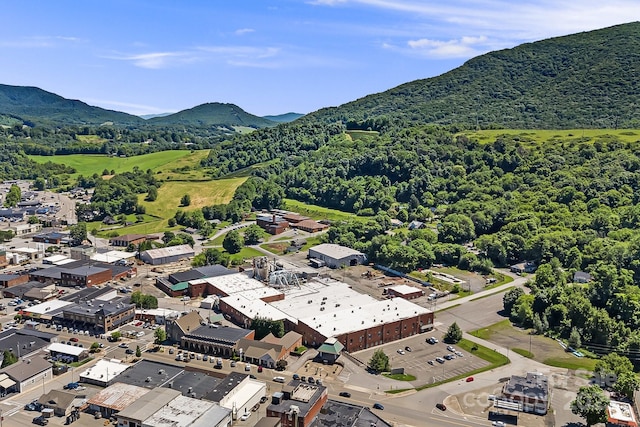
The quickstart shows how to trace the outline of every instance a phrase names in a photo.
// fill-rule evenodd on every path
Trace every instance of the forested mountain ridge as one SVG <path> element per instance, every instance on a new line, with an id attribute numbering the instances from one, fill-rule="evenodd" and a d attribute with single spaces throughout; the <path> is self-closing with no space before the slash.
<path id="1" fill-rule="evenodd" d="M 209 126 L 242 126 L 259 128 L 275 126 L 277 123 L 268 119 L 256 116 L 248 113 L 236 105 L 214 102 L 199 105 L 195 107 L 162 117 L 151 118 L 147 122 L 154 125 L 178 125 L 204 127 Z"/>
<path id="2" fill-rule="evenodd" d="M 36 87 L 14 86 L 0 84 L 0 113 L 9 116 L 18 117 L 28 124 L 88 124 L 99 125 L 106 122 L 112 122 L 119 125 L 140 124 L 144 123 L 143 119 L 137 116 L 92 106 L 80 101 L 67 99 L 58 95 Z"/>
<path id="3" fill-rule="evenodd" d="M 437 77 L 409 82 L 381 93 L 373 94 L 338 107 L 322 109 L 306 116 L 303 120 L 327 122 L 358 122 L 364 127 L 379 128 L 389 121 L 405 123 L 463 124 L 484 127 L 496 126 L 518 129 L 626 128 L 640 126 L 640 109 L 636 107 L 640 94 L 640 83 L 636 80 L 640 72 L 640 22 L 627 24 L 524 44 L 514 48 L 492 52 L 473 58 L 461 66 Z"/>

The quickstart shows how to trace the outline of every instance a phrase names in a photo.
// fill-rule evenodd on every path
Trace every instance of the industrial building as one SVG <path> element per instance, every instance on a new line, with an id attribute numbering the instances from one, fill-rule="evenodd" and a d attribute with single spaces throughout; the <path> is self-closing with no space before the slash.
<path id="1" fill-rule="evenodd" d="M 193 257 L 195 253 L 194 249 L 189 245 L 179 245 L 162 248 L 154 249 L 143 251 L 140 255 L 140 259 L 147 264 L 156 265 L 168 264 Z"/>
<path id="2" fill-rule="evenodd" d="M 194 268 L 187 271 L 173 273 L 166 277 L 156 277 L 156 286 L 170 296 L 176 297 L 186 295 L 193 297 L 199 297 L 213 294 L 213 290 L 207 286 L 207 282 L 198 281 L 198 279 L 217 277 L 237 273 L 237 271 L 229 269 L 220 265 L 213 265 Z"/>
<path id="3" fill-rule="evenodd" d="M 358 265 L 366 263 L 367 259 L 365 254 L 350 248 L 334 244 L 325 243 L 313 247 L 309 249 L 308 258 L 318 267 L 326 266 L 332 268 L 338 268 Z"/>
<path id="4" fill-rule="evenodd" d="M 99 412 L 103 418 L 109 418 L 113 415 L 118 413 L 140 399 L 150 391 L 145 388 L 116 382 L 102 390 L 90 398 L 87 402 L 90 411 L 95 412 Z M 118 424 L 121 426 L 124 424 Z"/>
<path id="5" fill-rule="evenodd" d="M 383 291 L 388 297 L 396 297 L 403 298 L 408 300 L 418 298 L 425 295 L 425 292 L 420 289 L 404 284 L 385 287 Z"/>
<path id="6" fill-rule="evenodd" d="M 281 216 L 273 214 L 258 214 L 256 217 L 256 224 L 262 228 L 268 233 L 274 235 L 280 234 L 286 230 L 289 226 L 289 222 Z"/>

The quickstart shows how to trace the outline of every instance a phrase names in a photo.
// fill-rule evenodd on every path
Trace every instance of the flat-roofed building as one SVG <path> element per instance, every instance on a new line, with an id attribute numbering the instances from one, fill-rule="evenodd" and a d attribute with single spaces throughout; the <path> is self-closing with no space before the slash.
<path id="1" fill-rule="evenodd" d="M 105 418 L 109 418 L 113 415 L 125 409 L 135 402 L 139 401 L 143 396 L 150 392 L 145 388 L 116 382 L 102 390 L 93 396 L 87 401 L 90 411 L 99 412 Z"/>
<path id="2" fill-rule="evenodd" d="M 80 373 L 79 377 L 81 382 L 96 385 L 102 387 L 107 387 L 113 383 L 117 377 L 131 366 L 116 359 L 99 359 L 96 363 Z"/>
<path id="3" fill-rule="evenodd" d="M 214 403 L 179 395 L 161 407 L 149 417 L 142 422 L 143 427 L 191 427 L 194 421 L 205 415 L 212 407 L 217 405 Z"/>
<path id="4" fill-rule="evenodd" d="M 215 404 L 201 416 L 196 420 L 192 423 L 190 427 L 227 427 L 231 426 L 232 422 L 232 413 L 231 409 L 225 408 L 216 404 Z"/>
<path id="5" fill-rule="evenodd" d="M 191 287 L 195 287 L 198 283 L 206 287 L 206 294 L 223 297 L 240 294 L 246 295 L 250 299 L 259 299 L 266 302 L 278 301 L 284 298 L 284 294 L 280 291 L 272 287 L 267 286 L 263 283 L 251 277 L 245 272 L 213 277 L 199 279 L 189 282 Z"/>
<path id="6" fill-rule="evenodd" d="M 323 261 L 327 267 L 336 268 L 352 266 L 363 264 L 367 261 L 366 255 L 363 253 L 347 247 L 334 244 L 325 243 L 313 247 L 309 249 L 308 258 Z"/>
<path id="7" fill-rule="evenodd" d="M 534 372 L 528 372 L 525 377 L 513 375 L 503 387 L 503 397 L 509 401 L 521 403 L 523 411 L 543 415 L 547 413 L 549 405 L 549 393 L 548 380 L 546 376 L 540 373 Z"/>
<path id="8" fill-rule="evenodd" d="M 636 416 L 632 405 L 626 402 L 614 401 L 612 399 L 606 409 L 607 419 L 607 427 L 638 427 Z"/>
<path id="9" fill-rule="evenodd" d="M 52 343 L 47 347 L 47 351 L 52 355 L 50 356 L 57 357 L 61 355 L 66 356 L 73 358 L 73 361 L 76 362 L 82 360 L 88 356 L 88 349 L 87 348 L 64 344 L 65 343 Z"/>
<path id="10" fill-rule="evenodd" d="M 2 294 L 4 298 L 18 298 L 22 299 L 26 292 L 32 289 L 40 289 L 44 288 L 48 286 L 47 284 L 35 281 L 26 281 L 25 283 L 17 285 L 2 289 Z M 27 277 L 28 280 L 28 274 Z"/>
<path id="11" fill-rule="evenodd" d="M 145 421 L 151 417 L 162 408 L 181 395 L 179 391 L 166 388 L 154 388 L 141 396 L 121 410 L 116 415 L 118 426 L 143 426 Z"/>
<path id="12" fill-rule="evenodd" d="M 112 237 L 109 242 L 110 245 L 120 247 L 126 247 L 130 244 L 136 246 L 149 240 L 153 240 L 153 238 L 149 238 L 149 236 L 141 234 L 127 234 L 122 236 Z"/>
<path id="13" fill-rule="evenodd" d="M 254 339 L 255 334 L 254 330 L 222 326 L 210 325 L 203 325 L 183 336 L 181 340 L 181 348 L 194 352 L 213 355 L 231 356 L 239 351 L 238 343 L 242 338 L 249 339 Z"/>
<path id="14" fill-rule="evenodd" d="M 162 248 L 146 250 L 140 254 L 140 259 L 147 264 L 156 265 L 166 264 L 176 262 L 193 257 L 195 253 L 194 249 L 189 245 L 179 245 Z"/>
<path id="15" fill-rule="evenodd" d="M 0 287 L 4 288 L 8 288 L 26 283 L 30 280 L 28 275 L 12 274 L 0 274 Z"/>
<path id="16" fill-rule="evenodd" d="M 19 358 L 30 357 L 49 345 L 57 335 L 30 329 L 24 329 L 10 328 L 0 332 L 0 354 L 7 350 Z"/>
<path id="17" fill-rule="evenodd" d="M 253 406 L 259 403 L 260 399 L 266 395 L 266 385 L 264 382 L 251 379 L 249 375 L 238 372 L 232 372 L 219 383 L 215 390 L 205 396 L 204 399 L 218 403 L 221 406 L 234 411 L 234 417 L 238 418 L 243 414 L 249 412 Z"/>
<path id="18" fill-rule="evenodd" d="M 323 406 L 327 402 L 328 394 L 326 387 L 293 380 L 283 387 L 282 392 L 277 395 L 274 393 L 271 404 L 267 408 L 267 417 L 280 417 L 283 427 L 304 427 L 311 426 L 315 421 Z"/>
<path id="19" fill-rule="evenodd" d="M 404 284 L 396 285 L 385 288 L 387 295 L 391 297 L 398 297 L 403 298 L 408 300 L 418 298 L 426 294 L 422 290 L 415 287 Z"/>

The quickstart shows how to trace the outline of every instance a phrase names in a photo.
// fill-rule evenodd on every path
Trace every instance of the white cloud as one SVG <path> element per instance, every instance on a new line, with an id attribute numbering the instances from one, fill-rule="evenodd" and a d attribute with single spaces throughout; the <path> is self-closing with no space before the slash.
<path id="1" fill-rule="evenodd" d="M 484 50 L 483 47 L 487 40 L 485 36 L 475 37 L 470 37 L 466 36 L 459 39 L 445 41 L 426 39 L 410 40 L 406 43 L 412 51 L 420 55 L 435 58 L 456 58 L 473 56 Z M 478 47 L 473 47 L 476 45 L 481 45 Z"/>
<path id="2" fill-rule="evenodd" d="M 15 48 L 50 48 L 59 47 L 65 44 L 74 43 L 80 43 L 85 41 L 84 39 L 66 36 L 34 36 L 30 37 L 25 37 L 20 39 L 0 41 L 0 47 Z"/>
<path id="3" fill-rule="evenodd" d="M 161 114 L 170 111 L 170 109 L 166 109 L 140 104 L 123 102 L 119 101 L 89 98 L 84 100 L 87 104 L 101 107 L 102 108 L 118 111 L 123 111 L 134 115 L 157 114 Z"/>
<path id="4" fill-rule="evenodd" d="M 137 67 L 151 69 L 160 69 L 167 68 L 197 61 L 199 57 L 193 52 L 185 51 L 181 52 L 154 52 L 138 54 L 126 54 L 107 56 L 105 58 L 131 62 Z"/>
<path id="5" fill-rule="evenodd" d="M 242 29 L 237 29 L 235 32 L 236 35 L 242 35 L 255 32 L 255 30 L 250 28 L 240 28 Z"/>

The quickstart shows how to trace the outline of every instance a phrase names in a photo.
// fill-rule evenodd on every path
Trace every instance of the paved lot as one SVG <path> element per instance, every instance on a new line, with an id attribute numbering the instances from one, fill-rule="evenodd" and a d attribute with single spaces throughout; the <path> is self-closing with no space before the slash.
<path id="1" fill-rule="evenodd" d="M 463 352 L 464 357 L 457 357 L 452 360 L 447 360 L 443 363 L 435 362 L 431 366 L 428 361 L 452 352 L 447 350 L 447 344 L 440 342 L 434 345 L 428 344 L 425 340 L 431 335 L 427 333 L 384 345 L 354 353 L 355 357 L 365 363 L 369 361 L 375 351 L 381 348 L 389 357 L 392 368 L 405 368 L 405 373 L 416 376 L 416 381 L 409 382 L 413 387 L 440 381 L 462 375 L 473 370 L 487 366 L 487 362 L 475 356 Z M 404 350 L 407 346 L 411 348 L 411 352 Z M 399 354 L 398 349 L 403 349 L 404 354 Z"/>

